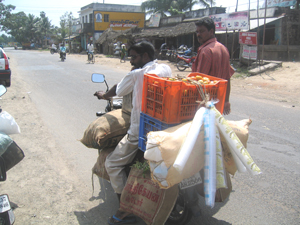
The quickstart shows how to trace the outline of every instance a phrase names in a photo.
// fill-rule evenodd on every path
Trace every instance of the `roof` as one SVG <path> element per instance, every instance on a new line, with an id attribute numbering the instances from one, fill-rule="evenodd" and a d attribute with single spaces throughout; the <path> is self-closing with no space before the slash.
<path id="1" fill-rule="evenodd" d="M 258 24 L 257 19 L 251 19 L 250 22 L 250 29 L 248 30 L 252 30 L 257 28 L 258 26 Z M 270 23 L 276 20 L 281 19 L 285 16 L 284 15 L 274 18 L 266 18 L 266 24 Z M 259 19 L 259 26 L 263 26 L 264 24 L 264 17 L 263 19 Z"/>
<path id="2" fill-rule="evenodd" d="M 159 37 L 163 38 L 168 37 L 175 37 L 180 35 L 184 35 L 193 33 L 196 31 L 196 27 L 194 22 L 190 22 L 188 23 L 181 23 L 174 26 L 167 27 L 153 28 L 145 28 L 141 29 L 139 33 L 133 33 L 133 36 L 136 37 Z"/>

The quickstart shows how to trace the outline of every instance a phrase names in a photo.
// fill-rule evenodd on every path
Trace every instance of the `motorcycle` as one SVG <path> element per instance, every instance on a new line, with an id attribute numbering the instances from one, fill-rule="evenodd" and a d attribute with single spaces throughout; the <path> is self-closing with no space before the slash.
<path id="1" fill-rule="evenodd" d="M 22 150 L 8 135 L 9 134 L 19 133 L 19 127 L 11 116 L 0 108 L 0 113 L 1 111 L 0 118 L 1 122 L 0 135 L 0 182 L 6 181 L 7 177 L 7 172 L 24 158 L 24 153 Z M 0 197 L 0 224 L 10 225 L 14 223 L 15 217 L 12 209 L 10 203 L 8 194 L 2 194 Z M 2 85 L 0 85 L 0 96 L 6 93 L 6 88 Z"/>
<path id="2" fill-rule="evenodd" d="M 96 112 L 96 116 L 100 117 L 106 113 L 116 109 L 121 109 L 123 104 L 123 98 L 115 96 L 116 97 L 111 98 L 107 100 L 107 104 L 105 108 L 105 112 Z M 92 82 L 97 83 L 105 83 L 106 87 L 106 93 L 109 89 L 109 87 L 105 79 L 105 76 L 102 74 L 98 74 L 94 73 L 91 78 Z"/>
<path id="3" fill-rule="evenodd" d="M 195 55 L 191 56 L 179 55 L 177 55 L 177 65 L 176 63 L 177 68 L 179 71 L 183 71 L 187 68 L 191 68 L 193 63 L 196 58 L 196 56 Z"/>
<path id="4" fill-rule="evenodd" d="M 91 63 L 95 63 L 95 58 L 93 52 L 87 52 L 88 56 L 88 62 Z"/>
<path id="5" fill-rule="evenodd" d="M 166 224 L 173 225 L 184 225 L 188 223 L 194 215 L 196 217 L 201 215 L 200 206 L 198 205 L 199 195 L 204 196 L 203 191 L 203 183 L 202 181 L 204 176 L 204 172 L 202 169 L 200 172 L 189 178 L 184 180 L 178 185 L 179 191 L 176 202 L 170 214 Z M 115 101 L 113 99 L 109 99 L 106 107 L 104 112 L 96 116 L 101 116 L 110 111 L 117 109 L 122 108 L 123 103 L 123 99 Z M 137 160 L 143 163 L 144 157 L 144 152 L 140 149 L 137 154 L 135 158 L 131 164 L 126 166 L 125 170 L 128 176 L 131 166 Z M 103 74 L 92 74 L 92 81 L 96 83 L 105 83 L 107 88 L 106 91 L 110 90 Z M 124 100 L 124 106 L 125 104 L 125 98 Z"/>
<path id="6" fill-rule="evenodd" d="M 62 51 L 60 51 L 60 57 L 62 62 L 64 62 L 64 61 L 66 58 L 66 51 L 64 50 Z"/>
<path id="7" fill-rule="evenodd" d="M 59 53 L 59 49 L 55 48 L 51 48 L 50 51 L 51 54 L 58 53 Z"/>

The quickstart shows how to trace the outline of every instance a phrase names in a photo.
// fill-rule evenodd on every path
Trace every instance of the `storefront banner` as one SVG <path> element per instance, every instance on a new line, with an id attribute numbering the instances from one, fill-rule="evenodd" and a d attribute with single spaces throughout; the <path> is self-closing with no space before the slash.
<path id="1" fill-rule="evenodd" d="M 147 26 L 152 27 L 159 27 L 160 20 L 161 16 L 161 14 L 154 14 L 156 15 L 151 15 L 149 23 L 149 25 Z"/>
<path id="2" fill-rule="evenodd" d="M 274 6 L 283 7 L 287 7 L 296 5 L 297 1 L 298 0 L 267 0 L 267 7 L 276 7 Z"/>
<path id="3" fill-rule="evenodd" d="M 248 20 L 248 11 L 243 11 L 241 12 L 237 12 L 225 14 L 220 14 L 210 15 L 210 19 L 211 18 L 214 20 L 216 28 L 216 31 L 226 30 L 227 27 L 227 30 L 248 30 L 248 25 L 249 27 Z"/>

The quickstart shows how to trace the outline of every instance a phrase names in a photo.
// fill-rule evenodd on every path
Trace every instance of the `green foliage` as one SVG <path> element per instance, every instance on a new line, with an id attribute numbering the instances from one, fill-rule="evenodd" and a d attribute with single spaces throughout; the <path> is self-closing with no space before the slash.
<path id="1" fill-rule="evenodd" d="M 146 160 L 143 162 L 141 162 L 137 160 L 135 164 L 132 165 L 132 168 L 135 168 L 143 171 L 143 176 L 145 176 L 145 174 L 150 172 L 150 168 L 147 160 Z"/>
<path id="2" fill-rule="evenodd" d="M 206 8 L 210 8 L 208 7 L 215 5 L 215 1 L 213 0 L 147 0 L 141 4 L 141 7 L 144 12 L 145 10 L 147 14 L 156 14 L 158 13 L 162 15 L 162 16 L 166 16 L 166 13 L 170 13 L 172 15 L 176 15 L 184 13 L 186 11 L 191 11 L 194 5 L 200 4 Z"/>

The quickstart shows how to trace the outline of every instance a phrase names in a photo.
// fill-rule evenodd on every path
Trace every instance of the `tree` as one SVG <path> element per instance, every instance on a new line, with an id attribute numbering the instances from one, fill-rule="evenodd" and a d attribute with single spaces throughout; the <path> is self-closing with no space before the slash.
<path id="1" fill-rule="evenodd" d="M 143 11 L 148 11 L 145 13 L 151 14 L 155 14 L 160 13 L 162 17 L 166 16 L 166 14 L 165 13 L 173 6 L 174 2 L 173 0 L 147 0 L 141 4 L 141 7 Z"/>
<path id="2" fill-rule="evenodd" d="M 141 4 L 142 10 L 149 14 L 155 14 L 159 13 L 163 16 L 166 16 L 166 12 L 168 12 L 172 15 L 175 15 L 180 14 L 186 11 L 191 11 L 193 7 L 197 4 L 203 5 L 205 8 L 209 8 L 211 4 L 211 6 L 215 4 L 215 0 L 147 0 Z"/>
<path id="3" fill-rule="evenodd" d="M 11 13 L 10 12 L 15 9 L 15 6 L 11 5 L 12 4 L 6 5 L 5 6 L 2 2 L 2 0 L 0 0 L 0 26 L 2 31 L 2 23 L 6 18 L 10 16 Z"/>
<path id="4" fill-rule="evenodd" d="M 50 33 L 51 26 L 51 22 L 47 16 L 46 18 L 46 13 L 44 11 L 40 12 L 41 21 L 40 19 L 39 23 L 39 30 L 43 36 L 42 40 L 43 38 L 45 41 L 45 45 L 47 45 L 47 34 Z"/>
<path id="5" fill-rule="evenodd" d="M 4 31 L 8 34 L 13 35 L 11 36 L 15 37 L 16 41 L 21 42 L 29 42 L 29 38 L 26 35 L 26 23 L 28 18 L 24 12 L 18 12 L 20 13 L 12 14 L 8 15 L 2 22 L 2 31 Z"/>

